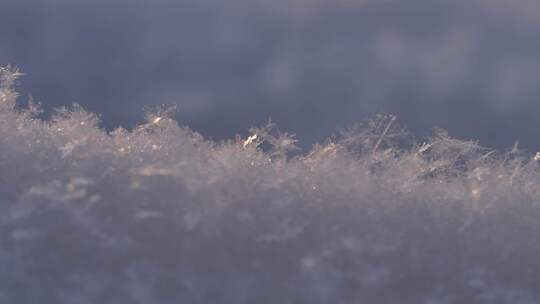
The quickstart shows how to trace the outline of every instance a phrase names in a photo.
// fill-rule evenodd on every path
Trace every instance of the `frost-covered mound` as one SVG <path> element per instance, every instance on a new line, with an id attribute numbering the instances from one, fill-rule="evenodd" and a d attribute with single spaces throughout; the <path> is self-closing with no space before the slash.
<path id="1" fill-rule="evenodd" d="M 121 129 L 108 133 L 98 127 L 98 118 L 77 107 L 60 111 L 50 122 L 36 118 L 37 106 L 22 110 L 15 107 L 14 72 L 4 69 L 1 74 L 0 114 L 0 303 L 50 304 L 183 303 L 296 303 L 540 303 L 540 176 L 537 161 L 516 148 L 504 154 L 491 153 L 473 143 L 451 139 L 442 131 L 422 143 L 407 143 L 406 136 L 395 125 L 393 117 L 381 117 L 365 125 L 350 130 L 307 153 L 290 156 L 296 140 L 269 127 L 254 129 L 248 137 L 218 143 L 210 141 L 179 125 L 162 110 L 148 116 L 148 122 L 131 131 Z"/>

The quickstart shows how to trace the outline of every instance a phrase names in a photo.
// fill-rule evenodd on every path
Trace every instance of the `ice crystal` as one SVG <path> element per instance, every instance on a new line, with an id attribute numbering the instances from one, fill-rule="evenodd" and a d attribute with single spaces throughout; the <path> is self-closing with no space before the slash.
<path id="1" fill-rule="evenodd" d="M 289 153 L 296 149 L 294 136 L 278 131 L 272 123 L 252 130 L 249 136 L 232 141 L 212 142 L 175 122 L 169 109 L 149 112 L 146 123 L 132 130 L 120 129 L 108 133 L 99 127 L 99 118 L 78 106 L 59 110 L 51 120 L 42 120 L 34 116 L 35 108 L 17 109 L 14 87 L 19 71 L 3 68 L 0 77 L 0 303 L 405 303 L 539 303 L 540 205 L 540 177 L 537 158 L 516 148 L 505 153 L 486 150 L 473 142 L 454 139 L 441 130 L 421 141 L 412 141 L 392 116 L 382 116 L 304 152 Z"/>

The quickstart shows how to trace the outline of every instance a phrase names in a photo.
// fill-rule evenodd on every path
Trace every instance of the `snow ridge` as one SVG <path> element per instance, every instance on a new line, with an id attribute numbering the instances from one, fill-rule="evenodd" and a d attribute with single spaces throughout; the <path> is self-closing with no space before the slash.
<path id="1" fill-rule="evenodd" d="M 76 105 L 69 109 L 60 109 L 51 120 L 38 119 L 39 106 L 31 103 L 26 109 L 17 108 L 15 86 L 19 72 L 10 68 L 1 68 L 0 77 L 0 303 L 402 303 L 539 303 L 540 255 L 540 177 L 537 159 L 515 147 L 504 153 L 491 152 L 473 142 L 457 140 L 438 130 L 424 142 L 417 142 L 396 124 L 394 116 L 379 116 L 365 124 L 350 129 L 303 154 L 290 155 L 296 149 L 294 136 L 279 132 L 273 124 L 251 130 L 250 135 L 223 142 L 210 141 L 173 120 L 165 108 L 148 114 L 147 122 L 134 129 L 107 132 L 99 127 L 99 118 Z"/>

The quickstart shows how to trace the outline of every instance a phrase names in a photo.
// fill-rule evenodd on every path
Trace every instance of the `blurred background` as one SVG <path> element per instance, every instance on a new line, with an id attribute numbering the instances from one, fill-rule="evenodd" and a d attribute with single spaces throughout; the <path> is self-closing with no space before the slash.
<path id="1" fill-rule="evenodd" d="M 249 127 L 263 124 L 270 116 L 283 131 L 295 133 L 305 148 L 344 128 L 379 113 L 395 113 L 401 123 L 417 136 L 429 135 L 434 127 L 445 128 L 454 137 L 479 140 L 482 145 L 495 148 L 507 148 L 517 141 L 530 150 L 540 150 L 540 0 L 163 0 L 2 0 L 0 6 L 0 65 L 14 64 L 27 74 L 21 80 L 21 101 L 32 95 L 50 113 L 51 109 L 76 102 L 93 112 L 101 114 L 103 127 L 110 130 L 118 126 L 132 127 L 143 121 L 143 109 L 159 105 L 177 105 L 177 117 L 180 123 L 214 139 L 230 138 L 236 133 L 245 134 Z"/>

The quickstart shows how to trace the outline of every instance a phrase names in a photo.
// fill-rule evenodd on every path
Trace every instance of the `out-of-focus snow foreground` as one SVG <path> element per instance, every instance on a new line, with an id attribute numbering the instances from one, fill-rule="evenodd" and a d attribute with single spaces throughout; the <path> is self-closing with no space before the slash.
<path id="1" fill-rule="evenodd" d="M 269 126 L 252 130 L 250 136 L 220 143 L 206 140 L 168 117 L 165 109 L 148 114 L 148 122 L 132 130 L 118 129 L 109 133 L 98 127 L 98 118 L 77 106 L 59 111 L 49 122 L 36 117 L 40 109 L 32 104 L 23 109 L 15 105 L 16 70 L 3 68 L 1 74 L 0 121 L 0 303 L 353 303 L 540 303 L 540 191 L 540 173 L 536 159 L 515 148 L 505 153 L 493 153 L 472 143 L 453 139 L 440 130 L 423 143 L 408 139 L 391 116 L 382 116 L 362 126 L 353 128 L 304 154 L 290 155 L 296 139 Z"/>

